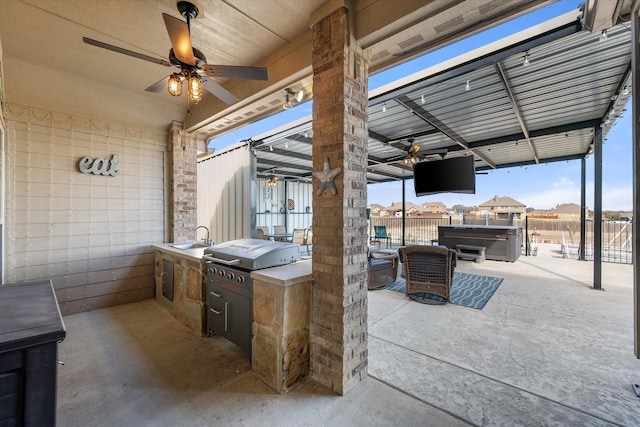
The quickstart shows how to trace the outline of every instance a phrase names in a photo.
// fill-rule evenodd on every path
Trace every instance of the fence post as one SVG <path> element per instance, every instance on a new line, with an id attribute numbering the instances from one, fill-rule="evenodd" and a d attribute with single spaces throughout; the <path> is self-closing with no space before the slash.
<path id="1" fill-rule="evenodd" d="M 529 243 L 528 224 L 528 216 L 526 216 L 525 219 L 525 256 L 527 256 L 530 254 L 529 249 Z"/>

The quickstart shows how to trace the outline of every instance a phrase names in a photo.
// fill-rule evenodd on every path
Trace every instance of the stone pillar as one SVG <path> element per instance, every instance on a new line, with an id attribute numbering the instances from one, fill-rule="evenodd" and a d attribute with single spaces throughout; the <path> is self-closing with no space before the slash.
<path id="1" fill-rule="evenodd" d="M 182 123 L 173 122 L 170 126 L 167 153 L 168 151 L 166 169 L 168 177 L 167 208 L 168 214 L 169 242 L 178 242 L 196 239 L 195 232 L 197 225 L 197 141 L 196 137 L 182 130 Z"/>
<path id="2" fill-rule="evenodd" d="M 313 168 L 314 172 L 313 225 L 313 280 L 311 319 L 311 374 L 313 379 L 343 396 L 366 376 L 368 360 L 367 337 L 367 222 L 366 218 L 367 186 L 366 176 L 367 152 L 368 61 L 355 41 L 348 3 L 336 1 L 314 13 L 311 19 L 313 50 Z M 325 168 L 325 157 L 330 169 L 341 168 L 341 172 L 334 179 L 335 189 L 314 175 Z"/>

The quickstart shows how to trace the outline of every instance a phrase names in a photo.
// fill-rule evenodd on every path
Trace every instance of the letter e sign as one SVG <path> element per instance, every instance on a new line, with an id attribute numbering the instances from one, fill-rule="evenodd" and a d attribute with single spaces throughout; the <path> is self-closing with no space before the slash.
<path id="1" fill-rule="evenodd" d="M 79 169 L 82 173 L 91 173 L 96 175 L 113 176 L 119 175 L 116 169 L 116 166 L 119 162 L 119 157 L 116 153 L 110 158 L 112 159 L 98 158 L 94 159 L 88 156 L 81 158 L 78 165 Z"/>

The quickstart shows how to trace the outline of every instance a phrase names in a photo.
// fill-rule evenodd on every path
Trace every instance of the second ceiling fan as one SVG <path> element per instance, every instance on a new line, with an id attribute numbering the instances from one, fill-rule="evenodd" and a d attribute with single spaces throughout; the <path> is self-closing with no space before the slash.
<path id="1" fill-rule="evenodd" d="M 256 80 L 268 80 L 267 68 L 243 66 L 215 65 L 207 64 L 206 58 L 202 52 L 192 46 L 190 36 L 190 22 L 198 16 L 198 8 L 188 1 L 179 1 L 177 5 L 178 11 L 185 18 L 186 22 L 167 14 L 162 14 L 171 43 L 168 61 L 156 58 L 106 43 L 83 36 L 83 41 L 88 44 L 168 67 L 176 66 L 179 70 L 145 89 L 150 92 L 159 92 L 165 88 L 174 96 L 178 96 L 182 94 L 183 81 L 186 81 L 190 100 L 195 103 L 199 102 L 202 97 L 202 87 L 229 105 L 238 100 L 235 96 L 211 78 L 232 78 Z"/>

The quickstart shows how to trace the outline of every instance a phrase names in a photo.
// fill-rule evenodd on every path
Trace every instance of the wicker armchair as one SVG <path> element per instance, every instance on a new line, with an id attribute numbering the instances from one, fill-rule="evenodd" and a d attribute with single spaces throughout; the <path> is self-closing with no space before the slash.
<path id="1" fill-rule="evenodd" d="M 406 282 L 406 295 L 416 301 L 427 303 L 449 302 L 451 285 L 456 262 L 456 251 L 445 247 L 427 246 L 411 246 L 399 249 L 400 260 L 403 264 L 403 272 Z M 424 297 L 423 293 L 441 297 L 445 301 L 439 301 Z"/>
<path id="2" fill-rule="evenodd" d="M 397 278 L 398 262 L 398 255 L 386 253 L 380 253 L 373 251 L 369 251 L 368 260 L 368 290 L 375 290 L 384 289 L 389 284 L 394 282 Z"/>

